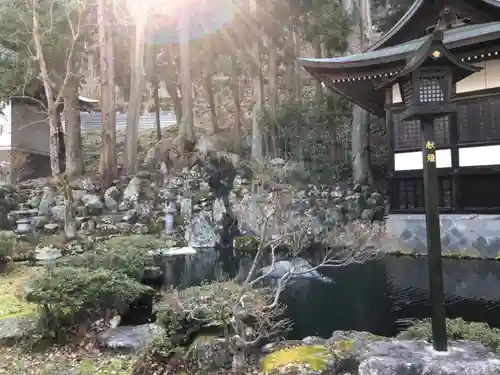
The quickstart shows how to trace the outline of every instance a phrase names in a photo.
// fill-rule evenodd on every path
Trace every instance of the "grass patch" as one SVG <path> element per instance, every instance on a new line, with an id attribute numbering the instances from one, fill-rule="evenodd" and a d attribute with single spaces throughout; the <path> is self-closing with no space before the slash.
<path id="1" fill-rule="evenodd" d="M 22 266 L 12 266 L 4 273 L 0 274 L 0 319 L 19 316 L 28 316 L 34 314 L 36 311 L 36 305 L 26 302 L 24 298 L 24 288 L 27 281 L 34 276 L 39 271 L 35 268 L 30 268 Z"/>
<path id="2" fill-rule="evenodd" d="M 13 375 L 49 375 L 69 373 L 77 375 L 130 375 L 134 358 L 125 356 L 109 355 L 90 356 L 85 353 L 80 354 L 65 350 L 62 348 L 49 350 L 43 353 L 31 353 L 19 348 L 11 347 L 0 347 L 0 374 Z"/>

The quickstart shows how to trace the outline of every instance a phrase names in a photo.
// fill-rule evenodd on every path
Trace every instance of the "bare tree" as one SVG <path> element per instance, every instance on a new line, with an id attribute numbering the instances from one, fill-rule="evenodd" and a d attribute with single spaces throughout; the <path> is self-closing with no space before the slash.
<path id="1" fill-rule="evenodd" d="M 58 176 L 61 171 L 59 158 L 60 142 L 59 134 L 60 116 L 59 109 L 61 104 L 63 104 L 64 93 L 67 91 L 67 87 L 74 78 L 76 74 L 75 68 L 77 49 L 77 44 L 80 42 L 83 35 L 84 27 L 83 27 L 86 15 L 86 2 L 80 2 L 76 5 L 69 0 L 61 3 L 67 16 L 68 29 L 70 30 L 70 41 L 65 52 L 64 69 L 61 81 L 57 85 L 46 59 L 43 36 L 45 31 L 41 26 L 40 17 L 41 9 L 39 0 L 32 0 L 31 4 L 32 16 L 32 35 L 36 53 L 36 59 L 38 63 L 40 72 L 40 77 L 43 84 L 46 100 L 46 106 L 48 117 L 50 136 L 50 163 L 53 176 Z M 42 9 L 46 13 L 48 9 Z"/>
<path id="2" fill-rule="evenodd" d="M 290 328 L 290 323 L 285 316 L 285 308 L 280 299 L 282 293 L 293 279 L 311 274 L 328 267 L 342 267 L 355 263 L 363 263 L 376 257 L 376 250 L 384 236 L 384 227 L 358 222 L 354 222 L 346 226 L 332 228 L 323 239 L 323 250 L 314 256 L 307 267 L 299 260 L 311 259 L 307 250 L 313 227 L 311 218 L 305 215 L 298 217 L 291 207 L 291 195 L 284 191 L 275 191 L 270 196 L 267 202 L 260 207 L 260 236 L 256 239 L 258 244 L 249 268 L 240 282 L 235 281 L 211 284 L 209 296 L 197 294 L 196 290 L 176 292 L 170 300 L 177 310 L 195 319 L 199 316 L 206 316 L 205 312 L 210 309 L 213 319 L 224 324 L 225 341 L 233 356 L 233 371 L 241 371 L 248 362 L 248 357 L 260 346 L 267 341 L 281 337 Z M 287 260 L 291 266 L 283 272 L 277 263 L 281 260 Z"/>

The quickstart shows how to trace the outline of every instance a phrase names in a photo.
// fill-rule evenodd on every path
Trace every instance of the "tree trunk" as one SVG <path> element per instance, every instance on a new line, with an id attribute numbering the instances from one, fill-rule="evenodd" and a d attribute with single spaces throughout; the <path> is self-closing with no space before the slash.
<path id="1" fill-rule="evenodd" d="M 231 62 L 232 66 L 231 75 L 231 85 L 235 110 L 235 121 L 233 129 L 233 133 L 234 151 L 237 155 L 241 153 L 241 126 L 242 114 L 240 98 L 240 93 L 239 70 L 238 63 L 236 55 L 233 53 L 231 56 Z"/>
<path id="2" fill-rule="evenodd" d="M 169 95 L 173 105 L 177 124 L 180 128 L 182 119 L 182 103 L 178 93 L 178 77 L 174 58 L 171 45 L 169 46 L 167 52 L 168 64 L 167 62 L 165 73 L 165 83 L 166 89 Z"/>
<path id="3" fill-rule="evenodd" d="M 137 151 L 138 153 L 138 143 L 139 121 L 143 96 L 146 85 L 146 74 L 144 61 L 145 55 L 145 50 L 146 30 L 147 24 L 146 17 L 142 16 L 136 24 L 133 49 L 133 57 L 131 60 L 131 89 L 127 115 L 127 123 L 125 141 L 125 172 L 130 175 L 137 172 L 138 160 Z"/>
<path id="4" fill-rule="evenodd" d="M 262 101 L 261 81 L 260 56 L 260 51 L 259 47 L 260 41 L 255 36 L 251 46 L 252 76 L 253 104 L 252 113 L 252 140 L 251 155 L 253 160 L 262 163 L 263 161 L 262 133 L 258 119 L 261 109 Z M 251 14 L 256 18 L 257 16 L 257 0 L 250 0 L 249 6 Z"/>
<path id="5" fill-rule="evenodd" d="M 370 165 L 370 151 L 369 142 L 370 120 L 370 114 L 364 109 L 356 105 L 354 105 L 352 113 L 352 148 L 353 170 L 353 180 L 358 183 L 363 184 L 370 184 L 372 180 Z"/>
<path id="6" fill-rule="evenodd" d="M 293 100 L 294 96 L 295 74 L 295 62 L 293 56 L 295 50 L 294 39 L 293 24 L 291 21 L 289 27 L 287 34 L 287 40 L 285 43 L 285 55 L 286 67 L 285 80 L 286 78 L 285 86 L 288 100 Z"/>
<path id="7" fill-rule="evenodd" d="M 268 80 L 269 100 L 269 116 L 271 120 L 269 138 L 270 138 L 269 142 L 272 154 L 275 158 L 279 155 L 278 149 L 278 132 L 276 118 L 278 101 L 277 80 L 277 47 L 272 38 L 268 38 L 269 64 Z"/>
<path id="8" fill-rule="evenodd" d="M 32 12 L 33 27 L 32 34 L 35 45 L 37 58 L 40 68 L 40 73 L 43 83 L 47 104 L 47 110 L 49 126 L 50 142 L 50 147 L 49 151 L 51 171 L 53 176 L 58 176 L 60 173 L 59 150 L 58 118 L 57 107 L 57 103 L 54 102 L 54 96 L 47 66 L 45 61 L 41 39 L 41 33 L 38 12 L 39 4 L 39 0 L 33 0 L 32 5 L 33 7 Z"/>
<path id="9" fill-rule="evenodd" d="M 370 163 L 370 147 L 369 143 L 370 123 L 370 116 L 368 112 L 357 105 L 353 105 L 352 114 L 352 147 L 353 177 L 354 181 L 364 184 L 368 184 L 372 182 Z M 349 53 L 357 53 L 362 51 L 364 46 L 370 43 L 371 29 L 370 0 L 343 0 L 343 5 L 347 12 L 355 15 L 358 21 L 358 25 L 354 27 L 348 41 L 348 49 Z"/>
<path id="10" fill-rule="evenodd" d="M 105 0 L 99 0 L 97 6 L 98 6 L 99 32 L 100 58 L 101 98 L 101 119 L 102 123 L 101 140 L 102 144 L 100 162 L 100 173 L 102 181 L 105 186 L 109 186 L 116 177 L 117 172 L 116 149 L 116 119 L 115 76 L 114 53 L 113 37 L 111 28 L 109 11 Z"/>
<path id="11" fill-rule="evenodd" d="M 65 163 L 66 173 L 70 179 L 76 177 L 82 176 L 84 172 L 84 165 L 82 145 L 80 113 L 78 99 L 78 81 L 74 79 L 67 83 L 68 84 L 63 95 L 64 104 L 63 113 L 65 125 L 66 139 L 66 165 Z"/>
<path id="12" fill-rule="evenodd" d="M 190 39 L 190 16 L 187 11 L 183 11 L 179 17 L 180 47 L 180 61 L 182 99 L 182 119 L 179 131 L 179 135 L 182 140 L 194 141 L 193 97 L 191 67 L 191 46 Z"/>
<path id="13" fill-rule="evenodd" d="M 301 81 L 301 69 L 298 63 L 297 59 L 300 55 L 300 50 L 301 46 L 298 28 L 295 24 L 293 30 L 293 44 L 294 48 L 293 53 L 294 73 L 293 80 L 294 78 L 293 88 L 293 92 L 294 98 L 297 102 L 301 101 L 302 92 Z"/>
<path id="14" fill-rule="evenodd" d="M 205 89 L 207 93 L 207 97 L 210 111 L 211 118 L 212 132 L 214 134 L 218 132 L 218 121 L 216 108 L 215 99 L 211 74 L 205 74 L 204 81 Z"/>
<path id="15" fill-rule="evenodd" d="M 161 107 L 160 109 L 159 90 L 159 81 L 157 76 L 155 75 L 154 79 L 153 80 L 153 97 L 155 105 L 156 126 L 157 140 L 157 141 L 161 140 L 161 125 L 160 121 L 161 121 L 160 113 Z"/>
<path id="16" fill-rule="evenodd" d="M 323 97 L 323 88 L 322 84 L 319 80 L 315 80 L 315 99 L 317 106 L 321 105 Z M 321 58 L 322 56 L 321 40 L 320 36 L 316 36 L 313 41 L 313 45 L 314 53 L 315 58 Z"/>

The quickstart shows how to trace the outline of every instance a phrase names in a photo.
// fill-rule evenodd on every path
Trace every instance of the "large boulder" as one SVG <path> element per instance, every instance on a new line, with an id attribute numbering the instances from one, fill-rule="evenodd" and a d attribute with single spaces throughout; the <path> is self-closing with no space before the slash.
<path id="1" fill-rule="evenodd" d="M 431 344 L 425 341 L 413 341 L 379 337 L 366 332 L 344 331 L 336 331 L 326 343 L 317 340 L 305 339 L 291 346 L 277 349 L 264 357 L 261 363 L 261 367 L 264 372 L 269 374 L 318 375 L 352 374 L 361 375 L 485 375 L 500 375 L 500 359 L 479 343 L 468 341 L 450 341 L 447 352 L 438 352 L 433 349 Z"/>

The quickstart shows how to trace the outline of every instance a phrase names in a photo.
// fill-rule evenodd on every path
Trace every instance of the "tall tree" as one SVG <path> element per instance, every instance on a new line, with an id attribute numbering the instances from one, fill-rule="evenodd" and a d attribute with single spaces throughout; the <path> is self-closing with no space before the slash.
<path id="1" fill-rule="evenodd" d="M 32 20 L 32 38 L 41 79 L 44 89 L 50 136 L 50 163 L 53 176 L 58 176 L 61 172 L 61 163 L 59 151 L 61 146 L 60 129 L 60 109 L 65 97 L 71 90 L 70 85 L 74 88 L 76 84 L 78 51 L 81 47 L 80 43 L 86 34 L 85 21 L 88 14 L 87 3 L 74 0 L 60 0 L 55 7 L 43 1 L 37 0 L 32 0 L 31 4 Z M 71 173 L 82 173 L 81 167 L 82 161 L 79 152 L 70 155 Z M 71 120 L 67 125 L 71 134 L 70 139 L 75 147 L 79 147 L 77 133 L 79 129 L 70 127 L 77 127 L 77 122 Z M 54 38 L 58 35 L 56 30 L 66 32 L 69 36 L 66 42 L 50 45 Z M 62 67 L 55 59 L 60 58 L 64 57 Z M 74 165 L 78 165 L 75 171 Z M 62 47 L 62 51 L 57 49 Z"/>
<path id="2" fill-rule="evenodd" d="M 192 80 L 191 67 L 191 54 L 190 31 L 190 15 L 187 9 L 182 9 L 179 16 L 179 31 L 180 53 L 181 91 L 182 89 L 182 117 L 181 126 L 179 130 L 179 138 L 184 141 L 193 141 L 194 137 L 193 97 Z"/>
<path id="3" fill-rule="evenodd" d="M 116 112 L 115 83 L 114 46 L 112 30 L 112 20 L 110 12 L 109 5 L 106 0 L 98 0 L 99 48 L 100 46 L 100 69 L 101 91 L 101 119 L 102 123 L 101 136 L 102 145 L 100 163 L 100 175 L 105 185 L 110 185 L 117 175 L 116 146 Z"/>
<path id="4" fill-rule="evenodd" d="M 153 48 L 145 48 L 149 38 L 148 29 L 148 24 L 149 10 L 147 4 L 141 4 L 141 10 L 137 11 L 138 4 L 132 1 L 128 3 L 129 12 L 135 15 L 134 19 L 135 23 L 135 32 L 131 37 L 133 38 L 132 49 L 132 54 L 130 64 L 131 76 L 130 93 L 130 97 L 128 101 L 127 124 L 125 143 L 125 170 L 127 174 L 132 174 L 136 172 L 138 164 L 137 151 L 139 124 L 139 120 L 144 92 L 146 88 L 147 81 L 145 58 L 149 63 L 151 59 L 156 63 L 155 59 L 150 56 L 146 56 Z"/>
<path id="5" fill-rule="evenodd" d="M 84 171 L 84 165 L 81 130 L 80 108 L 78 96 L 79 77 L 72 77 L 68 82 L 68 83 L 63 94 L 64 105 L 63 112 L 66 134 L 66 173 L 70 179 L 72 179 L 83 175 Z"/>
<path id="6" fill-rule="evenodd" d="M 369 137 L 370 129 L 370 113 L 357 105 L 353 105 L 352 114 L 352 148 L 353 170 L 353 180 L 362 184 L 370 184 L 372 179 L 370 165 Z M 351 34 L 348 38 L 348 53 L 359 53 L 371 43 L 372 28 L 370 0 L 343 0 L 343 4 L 346 10 L 353 18 Z"/>
<path id="7" fill-rule="evenodd" d="M 251 61 L 251 73 L 253 97 L 252 118 L 252 142 L 251 153 L 253 161 L 263 162 L 263 153 L 262 130 L 261 130 L 258 117 L 262 109 L 262 104 L 263 100 L 262 95 L 262 90 L 261 86 L 262 82 L 261 62 L 260 58 L 261 38 L 260 33 L 257 33 L 252 40 L 250 55 Z M 258 17 L 258 0 L 249 0 L 249 7 L 250 13 L 255 21 Z"/>

